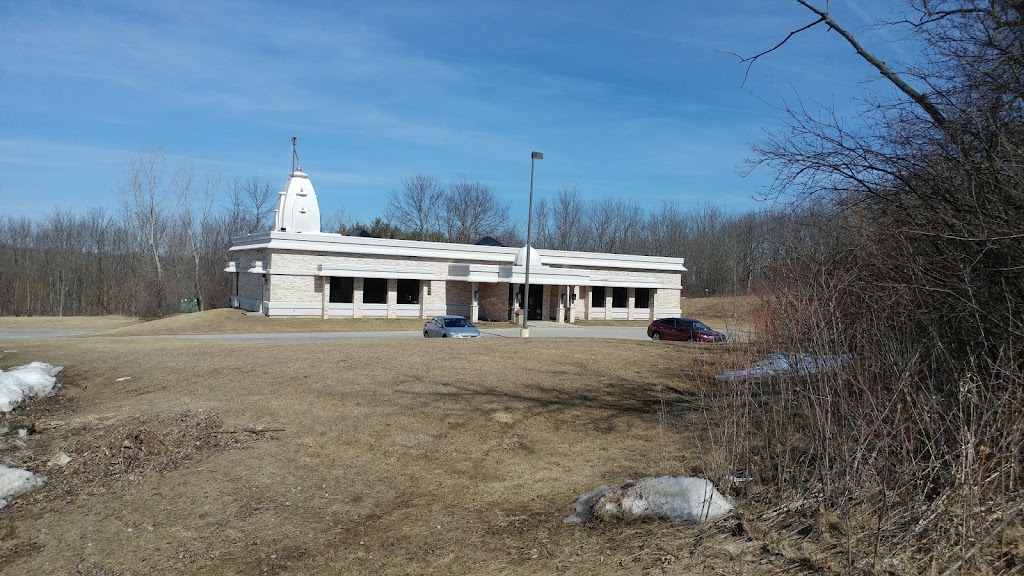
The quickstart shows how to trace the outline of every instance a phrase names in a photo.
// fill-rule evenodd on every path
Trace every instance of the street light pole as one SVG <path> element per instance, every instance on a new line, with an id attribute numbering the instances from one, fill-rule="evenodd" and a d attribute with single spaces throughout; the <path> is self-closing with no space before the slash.
<path id="1" fill-rule="evenodd" d="M 526 338 L 529 336 L 528 318 L 529 310 L 529 292 L 530 256 L 532 249 L 531 244 L 532 222 L 532 205 L 534 173 L 534 168 L 535 160 L 543 160 L 543 153 L 534 151 L 531 154 L 531 170 L 529 194 L 528 223 L 528 227 L 526 245 L 526 267 L 524 283 L 523 312 L 523 323 L 519 337 Z"/>

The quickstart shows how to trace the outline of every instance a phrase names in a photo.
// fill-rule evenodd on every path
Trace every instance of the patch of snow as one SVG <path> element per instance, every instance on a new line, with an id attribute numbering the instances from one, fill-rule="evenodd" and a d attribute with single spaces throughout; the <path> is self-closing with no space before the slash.
<path id="1" fill-rule="evenodd" d="M 584 523 L 596 518 L 603 520 L 666 519 L 675 522 L 699 523 L 717 520 L 730 512 L 734 507 L 733 501 L 720 493 L 709 480 L 701 478 L 664 476 L 645 478 L 613 488 L 603 486 L 579 496 L 572 506 L 576 512 L 564 519 L 563 523 Z"/>
<path id="2" fill-rule="evenodd" d="M 849 364 L 851 358 L 848 354 L 829 356 L 822 356 L 804 353 L 772 353 L 767 356 L 765 360 L 753 364 L 745 369 L 726 372 L 715 377 L 719 380 L 739 380 L 763 378 L 776 375 L 809 375 L 837 371 L 842 367 Z"/>
<path id="3" fill-rule="evenodd" d="M 51 395 L 55 392 L 57 386 L 56 375 L 64 368 L 41 362 L 33 362 L 27 365 L 15 367 L 6 371 L 0 370 L 0 412 L 9 412 L 23 401 L 26 397 L 33 396 L 41 397 Z"/>
<path id="4" fill-rule="evenodd" d="M 9 500 L 21 495 L 41 485 L 46 481 L 44 477 L 33 473 L 23 469 L 15 468 L 10 468 L 0 463 L 0 508 L 5 508 Z"/>

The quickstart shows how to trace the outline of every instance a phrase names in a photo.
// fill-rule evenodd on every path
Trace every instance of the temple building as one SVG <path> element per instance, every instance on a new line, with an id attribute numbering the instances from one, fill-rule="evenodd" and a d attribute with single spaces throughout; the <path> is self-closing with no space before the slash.
<path id="1" fill-rule="evenodd" d="M 360 318 L 365 317 L 428 317 L 451 313 L 477 320 L 508 321 L 524 309 L 530 320 L 573 322 L 578 319 L 647 319 L 680 315 L 681 274 L 686 271 L 683 258 L 529 249 L 529 303 L 522 302 L 526 277 L 527 247 L 505 247 L 488 237 L 475 244 L 428 242 L 321 233 L 317 197 L 308 175 L 302 171 L 298 159 L 278 199 L 273 230 L 234 238 L 230 250 L 232 258 L 225 271 L 234 275 L 232 307 L 276 317 Z"/>

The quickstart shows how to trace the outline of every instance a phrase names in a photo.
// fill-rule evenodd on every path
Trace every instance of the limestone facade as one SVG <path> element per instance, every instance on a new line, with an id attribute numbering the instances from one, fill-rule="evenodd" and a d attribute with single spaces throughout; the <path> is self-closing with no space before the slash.
<path id="1" fill-rule="evenodd" d="M 227 271 L 237 277 L 232 306 L 273 316 L 329 317 L 429 317 L 441 314 L 461 314 L 473 319 L 512 320 L 516 311 L 524 308 L 521 298 L 525 275 L 524 249 L 513 248 L 343 236 L 332 234 L 271 231 L 235 238 Z M 530 259 L 530 319 L 569 322 L 581 319 L 645 319 L 680 314 L 681 274 L 686 271 L 681 258 L 620 255 L 547 250 L 535 250 Z M 605 292 L 602 301 L 594 301 L 594 293 Z M 636 305 L 646 301 L 646 308 Z"/>

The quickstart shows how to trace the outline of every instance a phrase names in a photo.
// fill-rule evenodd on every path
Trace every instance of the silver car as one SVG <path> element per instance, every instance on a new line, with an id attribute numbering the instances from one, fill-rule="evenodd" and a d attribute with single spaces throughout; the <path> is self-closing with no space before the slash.
<path id="1" fill-rule="evenodd" d="M 480 337 L 480 332 L 468 319 L 462 316 L 448 315 L 436 316 L 425 323 L 423 333 L 424 337 L 429 338 L 433 337 L 450 338 L 473 338 Z"/>

